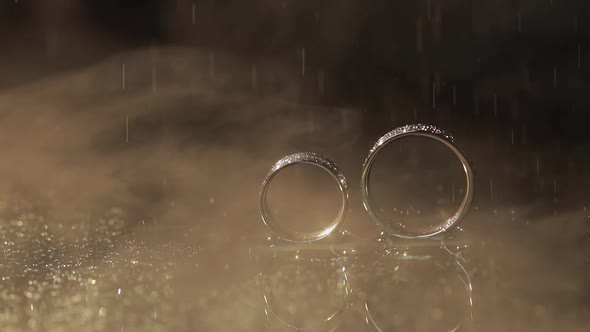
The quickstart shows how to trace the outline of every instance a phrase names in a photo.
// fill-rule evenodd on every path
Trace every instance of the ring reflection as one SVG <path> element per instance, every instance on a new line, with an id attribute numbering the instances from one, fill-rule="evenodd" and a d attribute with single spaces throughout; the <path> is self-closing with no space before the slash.
<path id="1" fill-rule="evenodd" d="M 390 331 L 432 331 L 443 332 L 458 331 L 466 322 L 472 318 L 472 284 L 461 256 L 448 250 L 444 247 L 438 248 L 397 246 L 386 250 L 375 263 L 373 269 L 373 274 L 367 285 L 364 306 L 366 323 L 371 331 L 385 332 Z"/>
<path id="2" fill-rule="evenodd" d="M 332 331 L 339 326 L 341 316 L 349 308 L 349 284 L 346 266 L 332 252 L 324 250 L 295 250 L 286 252 L 275 253 L 267 259 L 261 261 L 262 271 L 260 276 L 266 315 L 270 331 Z"/>

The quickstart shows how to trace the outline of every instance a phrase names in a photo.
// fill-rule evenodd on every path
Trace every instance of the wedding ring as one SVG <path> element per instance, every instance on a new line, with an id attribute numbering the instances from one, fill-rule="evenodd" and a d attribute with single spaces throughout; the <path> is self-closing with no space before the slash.
<path id="1" fill-rule="evenodd" d="M 341 225 L 348 210 L 349 191 L 346 179 L 335 163 L 323 156 L 313 152 L 302 152 L 287 156 L 275 163 L 263 182 L 260 194 L 260 211 L 262 219 L 266 226 L 272 230 L 276 235 L 285 240 L 295 242 L 307 242 L 319 240 L 329 235 Z M 335 179 L 340 191 L 342 199 L 341 207 L 336 217 L 329 226 L 321 230 L 307 233 L 294 231 L 284 227 L 277 223 L 270 212 L 267 199 L 269 185 L 274 177 L 282 170 L 286 168 L 298 164 L 306 164 L 319 167 L 323 169 Z"/>
<path id="2" fill-rule="evenodd" d="M 424 238 L 434 236 L 440 234 L 457 225 L 468 211 L 473 195 L 473 171 L 468 161 L 465 156 L 461 151 L 453 142 L 453 137 L 436 127 L 429 125 L 416 124 L 399 127 L 383 135 L 374 145 L 371 149 L 363 165 L 361 180 L 361 195 L 364 207 L 374 221 L 388 233 L 395 236 L 403 238 Z M 384 221 L 384 217 L 378 213 L 370 194 L 369 178 L 373 164 L 380 151 L 387 145 L 395 141 L 410 136 L 417 136 L 429 138 L 439 141 L 449 148 L 456 156 L 460 161 L 466 177 L 466 187 L 465 194 L 461 203 L 456 212 L 434 231 L 429 233 L 415 233 L 408 230 L 403 227 L 391 227 Z"/>

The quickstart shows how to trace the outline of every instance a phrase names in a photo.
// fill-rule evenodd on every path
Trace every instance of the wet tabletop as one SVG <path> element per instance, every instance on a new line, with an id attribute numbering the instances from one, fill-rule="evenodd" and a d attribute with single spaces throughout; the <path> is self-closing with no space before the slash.
<path id="1" fill-rule="evenodd" d="M 228 56 L 217 55 L 215 75 L 211 73 L 210 54 L 171 47 L 158 50 L 158 75 L 153 75 L 152 50 L 142 50 L 109 58 L 84 69 L 2 91 L 0 187 L 0 328 L 4 331 L 433 331 L 586 331 L 590 323 L 590 256 L 584 151 L 570 156 L 578 171 L 548 172 L 555 150 L 532 148 L 509 131 L 499 131 L 491 139 L 478 131 L 435 118 L 425 118 L 454 133 L 456 142 L 474 163 L 476 190 L 471 209 L 459 228 L 441 238 L 411 241 L 385 236 L 361 206 L 359 186 L 361 165 L 376 138 L 401 123 L 386 122 L 358 109 L 313 106 L 298 102 L 296 89 L 285 80 L 275 83 L 276 91 L 262 95 L 252 90 L 250 65 Z M 258 210 L 260 185 L 273 163 L 289 153 L 312 150 L 330 156 L 347 176 L 351 190 L 349 212 L 342 227 L 331 236 L 315 243 L 293 243 L 277 240 L 263 224 Z M 426 162 L 433 170 L 427 178 L 405 158 L 392 158 L 378 171 L 383 208 L 393 215 L 395 204 L 410 204 L 417 211 L 399 215 L 416 216 L 427 226 L 450 211 L 434 209 L 436 204 L 452 204 L 462 193 L 460 172 L 443 165 L 444 154 Z M 302 227 L 313 227 L 308 218 L 329 219 L 322 207 L 333 205 L 334 192 L 316 185 L 314 209 L 291 211 L 281 216 Z M 293 74 L 270 67 L 259 66 L 258 78 Z M 283 206 L 303 198 L 283 189 Z M 382 123 L 378 131 L 363 127 L 368 120 Z M 447 192 L 443 201 L 431 201 L 432 192 Z M 457 178 L 452 187 L 444 180 Z M 127 76 L 122 85 L 122 64 Z"/>

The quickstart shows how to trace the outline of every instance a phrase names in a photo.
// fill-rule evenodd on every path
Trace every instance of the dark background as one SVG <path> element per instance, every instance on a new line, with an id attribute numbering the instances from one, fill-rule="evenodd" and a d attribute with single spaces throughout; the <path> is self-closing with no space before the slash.
<path id="1" fill-rule="evenodd" d="M 413 121 L 414 110 L 426 119 L 451 117 L 460 126 L 494 128 L 501 125 L 514 127 L 519 137 L 525 135 L 529 144 L 547 144 L 558 139 L 564 147 L 588 142 L 584 131 L 587 109 L 588 18 L 590 10 L 586 1 L 472 1 L 450 0 L 392 1 L 381 0 L 307 1 L 131 1 L 98 1 L 84 0 L 36 1 L 3 1 L 0 10 L 0 26 L 4 63 L 23 61 L 30 55 L 39 55 L 37 65 L 45 70 L 81 66 L 112 53 L 153 44 L 183 44 L 200 48 L 227 51 L 255 62 L 260 57 L 270 57 L 297 66 L 303 47 L 306 54 L 306 74 L 302 79 L 302 102 L 359 107 L 375 113 L 386 113 L 395 106 L 402 106 L 395 116 L 397 122 Z M 3 75 L 0 85 L 9 86 L 29 78 Z M 320 72 L 328 87 L 320 96 L 315 81 Z M 67 63 L 59 63 L 65 54 L 68 58 Z M 55 57 L 40 57 L 44 52 Z"/>

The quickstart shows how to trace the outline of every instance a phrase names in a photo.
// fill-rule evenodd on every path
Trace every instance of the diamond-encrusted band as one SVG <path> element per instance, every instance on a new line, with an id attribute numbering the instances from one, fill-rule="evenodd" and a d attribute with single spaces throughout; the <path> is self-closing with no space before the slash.
<path id="1" fill-rule="evenodd" d="M 341 225 L 348 210 L 349 191 L 346 179 L 335 163 L 329 160 L 328 158 L 313 152 L 302 152 L 287 156 L 276 162 L 273 166 L 263 182 L 260 194 L 260 211 L 263 222 L 278 236 L 283 239 L 294 242 L 308 242 L 322 239 L 330 234 Z M 287 229 L 278 225 L 268 210 L 267 193 L 269 185 L 273 178 L 283 169 L 290 166 L 302 163 L 320 167 L 327 171 L 337 182 L 342 198 L 342 204 L 337 216 L 329 226 L 319 231 L 308 233 L 299 232 Z"/>
<path id="2" fill-rule="evenodd" d="M 371 149 L 364 163 L 361 178 L 361 195 L 364 207 L 374 221 L 388 233 L 395 236 L 405 238 L 424 238 L 434 236 L 444 232 L 458 224 L 468 210 L 473 196 L 473 171 L 468 161 L 462 152 L 453 142 L 453 136 L 432 125 L 415 124 L 399 127 L 383 135 L 374 145 Z M 369 179 L 373 163 L 382 148 L 391 143 L 406 136 L 420 136 L 434 139 L 445 144 L 457 157 L 462 164 L 466 179 L 466 192 L 461 204 L 455 213 L 445 221 L 443 225 L 433 232 L 425 234 L 415 234 L 401 227 L 393 228 L 386 224 L 376 211 L 370 196 Z"/>

